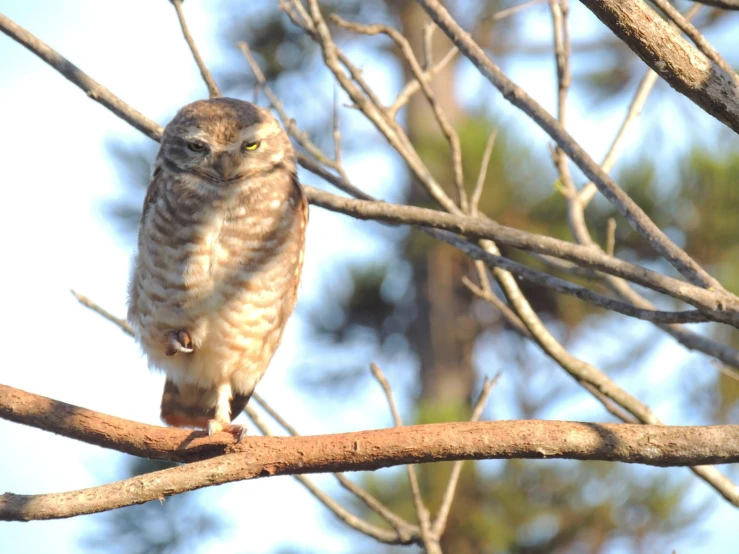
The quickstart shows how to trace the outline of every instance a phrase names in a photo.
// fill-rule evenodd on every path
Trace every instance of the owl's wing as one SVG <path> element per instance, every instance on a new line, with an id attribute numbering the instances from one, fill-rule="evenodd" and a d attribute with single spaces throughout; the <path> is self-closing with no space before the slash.
<path id="1" fill-rule="evenodd" d="M 161 405 L 161 419 L 170 426 L 183 427 L 207 428 L 209 420 L 215 419 L 215 410 L 217 397 L 215 389 L 206 389 L 190 384 L 176 384 L 168 378 L 165 382 Z M 243 395 L 236 393 L 230 403 L 232 421 L 241 413 L 252 395 Z"/>
<path id="2" fill-rule="evenodd" d="M 147 188 L 142 211 L 141 222 L 143 222 L 148 211 L 158 200 L 163 191 L 163 185 L 161 177 L 160 179 L 161 171 L 161 161 L 157 158 L 152 173 L 152 178 Z"/>

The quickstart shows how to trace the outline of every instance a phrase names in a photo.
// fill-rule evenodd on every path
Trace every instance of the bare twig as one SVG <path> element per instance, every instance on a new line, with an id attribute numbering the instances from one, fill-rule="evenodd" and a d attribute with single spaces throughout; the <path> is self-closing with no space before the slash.
<path id="1" fill-rule="evenodd" d="M 0 13 L 0 30 L 32 52 L 59 72 L 67 79 L 84 91 L 89 97 L 99 103 L 146 135 L 155 140 L 159 140 L 163 131 L 162 127 L 134 109 L 86 74 L 42 41 Z"/>
<path id="2" fill-rule="evenodd" d="M 414 506 L 417 514 L 422 542 L 427 553 L 434 554 L 441 554 L 441 550 L 438 539 L 438 535 L 433 535 L 432 532 L 429 512 L 425 505 L 420 489 L 414 465 L 408 464 L 407 469 Z M 391 388 L 381 369 L 373 362 L 370 366 L 372 374 L 381 386 L 383 390 L 393 417 L 396 428 L 403 426 L 401 418 L 395 404 Z"/>
<path id="3" fill-rule="evenodd" d="M 415 540 L 420 540 L 420 530 L 397 515 L 365 490 L 354 483 L 342 474 L 336 473 L 334 476 L 342 487 L 356 496 L 361 500 L 371 509 L 387 521 L 389 525 L 395 529 L 401 539 L 408 542 Z M 292 436 L 300 436 L 300 433 L 291 425 L 258 394 L 254 393 L 253 397 L 262 408 Z M 253 421 L 255 412 L 247 406 L 247 413 Z M 264 432 L 264 429 L 260 425 L 260 429 Z"/>
<path id="4" fill-rule="evenodd" d="M 170 0 L 176 11 L 183 35 L 187 43 L 201 73 L 203 79 L 207 86 L 210 98 L 214 98 L 222 96 L 211 74 L 200 55 L 193 38 L 190 33 L 188 28 L 182 7 L 182 0 Z"/>
<path id="5" fill-rule="evenodd" d="M 437 101 L 434 93 L 425 78 L 424 72 L 415 55 L 407 39 L 395 29 L 387 26 L 378 24 L 372 25 L 364 25 L 346 21 L 334 14 L 330 19 L 337 25 L 360 34 L 369 35 L 384 34 L 395 42 L 419 85 L 428 103 L 443 134 L 450 146 L 451 152 L 454 184 L 457 191 L 459 205 L 463 213 L 467 211 L 468 203 L 467 196 L 464 188 L 461 147 L 458 134 L 447 119 L 446 115 Z"/>
<path id="6" fill-rule="evenodd" d="M 104 318 L 113 323 L 130 336 L 134 336 L 133 330 L 128 322 L 122 318 L 118 318 L 85 296 L 80 294 L 73 290 L 70 290 L 71 294 L 83 305 L 100 315 Z"/>
<path id="7" fill-rule="evenodd" d="M 523 3 L 506 9 L 500 10 L 489 16 L 482 19 L 491 19 L 494 21 L 499 21 L 506 18 L 516 14 L 530 7 L 540 4 L 544 3 L 548 0 L 530 0 Z"/>
<path id="8" fill-rule="evenodd" d="M 614 165 L 618 155 L 620 145 L 624 141 L 627 130 L 635 120 L 639 117 L 648 97 L 656 84 L 658 76 L 653 70 L 648 69 L 642 78 L 628 109 L 627 113 L 601 165 L 605 172 L 610 172 Z M 595 194 L 597 190 L 596 186 L 590 181 L 581 190 L 579 195 L 583 210 L 588 204 Z M 684 18 L 689 22 L 697 13 L 701 7 L 699 4 L 695 4 L 685 11 Z"/>
<path id="9" fill-rule="evenodd" d="M 492 152 L 498 132 L 497 128 L 494 128 L 488 138 L 483 154 L 477 180 L 475 186 L 470 202 L 470 214 L 474 216 L 478 214 L 478 208 L 487 174 Z"/>
<path id="10" fill-rule="evenodd" d="M 630 304 L 612 299 L 565 280 L 543 273 L 504 257 L 487 252 L 481 248 L 447 233 L 436 233 L 437 237 L 448 241 L 474 259 L 482 261 L 492 267 L 498 267 L 507 271 L 518 277 L 564 294 L 570 295 L 603 308 L 639 319 L 661 323 L 699 323 L 711 321 L 711 317 L 697 310 L 692 310 L 680 312 L 671 312 L 639 309 Z"/>
<path id="11" fill-rule="evenodd" d="M 448 483 L 443 496 L 441 504 L 431 528 L 434 535 L 440 538 L 446 527 L 448 517 L 455 494 L 464 461 L 458 461 L 453 464 Z M 485 378 L 480 394 L 475 404 L 470 419 L 471 422 L 477 422 L 480 418 L 490 393 L 500 377 L 500 371 L 491 379 Z"/>
<path id="12" fill-rule="evenodd" d="M 380 528 L 360 518 L 346 509 L 324 492 L 310 479 L 303 475 L 294 475 L 295 479 L 305 487 L 318 501 L 324 505 L 342 521 L 356 530 L 380 542 L 390 544 L 410 544 L 420 540 L 418 530 L 394 514 L 372 496 L 340 474 L 334 474 L 343 485 L 346 480 L 351 486 L 350 490 L 359 497 L 371 508 L 380 514 L 393 525 L 395 532 Z M 247 405 L 245 410 L 249 418 L 260 430 L 264 436 L 274 436 L 269 427 L 254 408 Z M 259 402 L 262 407 L 267 407 L 261 398 Z M 270 409 L 270 415 L 275 418 L 275 412 Z M 299 434 L 290 432 L 294 437 Z M 279 423 L 285 427 L 287 423 Z"/>
<path id="13" fill-rule="evenodd" d="M 665 234 L 629 196 L 615 183 L 554 118 L 524 91 L 510 80 L 485 54 L 480 46 L 466 33 L 437 0 L 418 0 L 430 16 L 490 82 L 498 88 L 508 100 L 521 109 L 535 121 L 567 154 L 596 185 L 601 192 L 627 220 L 634 229 L 658 252 L 689 280 L 700 286 L 719 291 L 724 291 L 722 286 L 681 249 L 668 238 Z"/>
<path id="14" fill-rule="evenodd" d="M 608 256 L 613 256 L 615 251 L 615 246 L 616 240 L 615 235 L 617 226 L 615 218 L 610 217 L 607 221 L 606 240 L 606 246 L 605 250 Z"/>
<path id="15" fill-rule="evenodd" d="M 394 119 L 401 108 L 404 107 L 413 95 L 420 90 L 420 83 L 416 78 L 407 83 L 401 91 L 392 105 L 386 109 L 389 116 Z M 459 51 L 455 45 L 447 53 L 437 64 L 428 69 L 424 73 L 424 78 L 427 82 L 431 79 L 452 61 Z"/>

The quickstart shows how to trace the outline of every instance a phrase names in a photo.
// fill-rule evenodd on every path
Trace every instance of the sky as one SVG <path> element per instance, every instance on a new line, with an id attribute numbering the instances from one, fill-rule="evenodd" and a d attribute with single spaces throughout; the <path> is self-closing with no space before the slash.
<path id="1" fill-rule="evenodd" d="M 106 145 L 111 140 L 140 144 L 140 133 L 99 105 L 20 45 L 0 34 L 0 150 L 3 162 L 5 202 L 0 227 L 4 237 L 3 337 L 6 345 L 0 371 L 0 383 L 120 417 L 157 425 L 162 376 L 150 373 L 140 352 L 129 337 L 78 304 L 69 291 L 73 288 L 121 317 L 125 312 L 126 290 L 133 244 L 117 233 L 105 206 L 121 195 L 120 176 Z M 144 0 L 113 2 L 31 0 L 0 0 L 0 11 L 29 30 L 142 113 L 164 125 L 179 107 L 206 94 L 169 2 Z M 249 552 L 268 553 L 283 545 L 297 544 L 329 554 L 352 551 L 350 533 L 337 533 L 325 510 L 290 478 L 272 478 L 218 487 L 202 496 L 209 506 L 243 522 L 222 542 L 224 549 L 247 545 Z M 122 455 L 0 419 L 0 490 L 29 494 L 72 490 L 107 483 L 120 477 Z M 294 343 L 304 334 L 300 318 L 292 319 L 281 348 L 258 391 L 288 418 L 310 433 L 349 431 L 390 425 L 380 390 L 359 390 L 354 405 L 343 404 L 338 418 L 332 403 L 315 402 L 296 387 L 290 369 L 295 359 Z M 309 302 L 319 295 L 321 274 L 334 256 L 380 256 L 378 242 L 365 238 L 364 225 L 321 210 L 312 211 L 302 297 Z M 0 524 L 0 551 L 14 553 L 77 552 L 79 541 L 100 516 L 87 516 L 60 521 Z M 354 183 L 371 193 L 393 200 L 397 169 L 381 152 L 347 160 Z M 223 61 L 222 44 L 217 40 L 219 20 L 202 0 L 188 0 L 184 7 L 204 60 Z M 585 110 L 574 109 L 571 118 L 575 135 L 597 157 L 602 156 L 621 117 L 615 109 L 594 123 Z M 723 552 L 739 519 L 737 511 L 720 502 L 713 510 L 700 548 Z M 541 79 L 553 78 L 522 61 L 510 74 L 549 110 L 553 109 L 552 87 L 540 87 Z M 398 86 L 397 77 L 384 70 L 381 60 L 366 59 L 362 67 L 388 98 Z M 678 362 L 693 356 L 671 346 L 659 351 L 660 359 Z M 471 103 L 482 85 L 478 76 L 463 71 Z M 531 33 L 549 33 L 547 18 L 533 18 Z M 522 130 L 547 149 L 539 130 L 528 126 Z M 676 423 L 682 416 L 667 405 L 658 407 Z M 705 499 L 705 487 L 698 486 L 690 501 Z M 577 416 L 577 406 L 557 414 L 561 418 Z M 283 532 L 284 521 L 290 521 L 291 537 Z M 319 483 L 330 484 L 330 477 L 318 477 Z M 656 372 L 652 377 L 660 383 L 665 376 Z M 679 139 L 669 147 L 680 150 Z"/>

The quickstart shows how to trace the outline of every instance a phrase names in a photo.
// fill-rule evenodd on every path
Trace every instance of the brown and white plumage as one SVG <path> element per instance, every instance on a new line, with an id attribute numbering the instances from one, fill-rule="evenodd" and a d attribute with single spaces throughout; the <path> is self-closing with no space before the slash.
<path id="1" fill-rule="evenodd" d="M 152 367 L 165 371 L 168 377 L 162 401 L 162 419 L 171 425 L 205 427 L 211 432 L 230 428 L 230 421 L 242 410 L 275 353 L 287 320 L 294 308 L 302 265 L 308 206 L 296 177 L 295 156 L 288 137 L 272 115 L 250 103 L 225 97 L 191 103 L 179 112 L 165 130 L 147 194 L 139 230 L 138 249 L 130 282 L 128 318 Z"/>

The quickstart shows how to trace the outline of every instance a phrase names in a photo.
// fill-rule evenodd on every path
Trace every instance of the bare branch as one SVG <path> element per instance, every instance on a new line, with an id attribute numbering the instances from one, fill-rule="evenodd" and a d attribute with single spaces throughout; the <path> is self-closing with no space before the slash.
<path id="1" fill-rule="evenodd" d="M 420 540 L 420 530 L 398 516 L 373 496 L 342 474 L 336 472 L 334 476 L 342 487 L 356 496 L 361 500 L 372 510 L 385 519 L 388 523 L 398 534 L 398 539 L 404 544 Z M 291 425 L 258 394 L 254 392 L 253 399 L 292 436 L 300 436 L 299 432 Z M 260 430 L 266 434 L 265 430 L 266 426 L 263 422 L 259 423 L 255 420 L 256 412 L 247 405 L 246 411 L 250 418 L 259 426 Z"/>
<path id="2" fill-rule="evenodd" d="M 436 99 L 432 90 L 425 78 L 424 71 L 417 59 L 407 39 L 395 29 L 387 26 L 378 24 L 372 25 L 364 25 L 346 21 L 334 13 L 330 18 L 335 24 L 360 34 L 369 35 L 385 34 L 395 42 L 419 85 L 428 103 L 443 134 L 450 146 L 455 187 L 458 194 L 458 203 L 462 211 L 467 213 L 468 207 L 467 195 L 464 188 L 461 147 L 458 134 L 451 125 Z"/>
<path id="3" fill-rule="evenodd" d="M 691 39 L 698 49 L 709 59 L 730 75 L 734 73 L 733 69 L 726 61 L 713 47 L 700 32 L 700 31 L 671 4 L 666 0 L 651 0 L 687 37 Z"/>
<path id="4" fill-rule="evenodd" d="M 347 510 L 323 491 L 310 479 L 303 475 L 294 475 L 295 479 L 305 487 L 318 501 L 324 505 L 342 521 L 356 530 L 380 542 L 388 544 L 410 544 L 420 539 L 418 533 L 408 524 L 395 515 L 395 521 L 399 520 L 404 526 L 399 526 L 402 531 L 397 528 L 392 532 L 369 523 Z M 260 430 L 265 437 L 274 435 L 255 409 L 247 405 L 245 410 L 250 419 Z M 384 509 L 385 507 L 360 488 L 356 488 Z M 345 477 L 337 474 L 337 478 L 341 477 L 348 481 Z"/>
<path id="5" fill-rule="evenodd" d="M 669 239 L 665 234 L 629 196 L 616 184 L 553 117 L 549 114 L 524 91 L 510 80 L 485 54 L 480 46 L 466 33 L 437 0 L 418 0 L 436 23 L 472 62 L 485 77 L 503 93 L 504 97 L 531 117 L 568 155 L 595 184 L 601 192 L 627 220 L 634 229 L 658 252 L 689 280 L 697 285 L 723 292 L 723 287 L 680 248 Z M 592 3 L 586 0 L 586 4 Z"/>
<path id="6" fill-rule="evenodd" d="M 182 0 L 170 0 L 176 11 L 183 35 L 187 43 L 201 73 L 203 79 L 207 86 L 210 98 L 214 98 L 222 96 L 211 74 L 200 55 L 193 38 L 190 33 L 188 28 L 182 7 Z"/>
<path id="7" fill-rule="evenodd" d="M 388 116 L 394 119 L 401 108 L 404 107 L 413 95 L 420 90 L 420 84 L 418 80 L 414 79 L 407 83 L 399 94 L 394 102 L 387 110 Z M 451 62 L 459 51 L 455 45 L 447 53 L 437 64 L 424 72 L 424 80 L 428 81 L 432 78 Z"/>
<path id="8" fill-rule="evenodd" d="M 405 464 L 472 459 L 557 458 L 610 461 L 665 466 L 739 462 L 739 425 L 680 427 L 525 420 L 476 423 L 454 423 L 398 427 L 372 431 L 308 437 L 248 437 L 238 444 L 229 433 L 219 433 L 208 439 L 206 433 L 145 425 L 102 414 L 0 385 L 0 417 L 115 450 L 139 456 L 177 461 L 205 460 L 98 487 L 65 493 L 42 495 L 20 495 L 9 493 L 0 495 L 0 520 L 56 519 L 98 512 L 159 499 L 191 490 L 234 481 L 279 475 L 366 470 Z"/>
<path id="9" fill-rule="evenodd" d="M 733 71 L 727 72 L 696 49 L 644 2 L 640 0 L 583 0 L 583 4 L 587 7 L 646 63 L 673 87 L 708 113 L 739 133 L 739 77 Z"/>
<path id="10" fill-rule="evenodd" d="M 80 294 L 73 290 L 71 290 L 72 295 L 83 305 L 102 316 L 104 318 L 113 323 L 130 336 L 134 336 L 133 330 L 128 322 L 121 318 L 115 316 L 91 300 L 87 297 Z"/>
<path id="11" fill-rule="evenodd" d="M 32 52 L 59 72 L 67 79 L 84 91 L 89 97 L 99 103 L 143 133 L 156 141 L 160 139 L 163 131 L 162 127 L 131 107 L 113 94 L 106 88 L 91 78 L 74 65 L 36 37 L 0 13 L 0 30 Z"/>
<path id="12" fill-rule="evenodd" d="M 498 267 L 518 277 L 551 289 L 555 291 L 575 297 L 600 307 L 635 318 L 660 323 L 699 323 L 711 321 L 711 317 L 697 310 L 692 310 L 680 312 L 671 312 L 647 310 L 636 308 L 630 304 L 609 298 L 580 286 L 536 270 L 504 257 L 486 252 L 481 248 L 447 233 L 437 232 L 435 236 L 450 243 L 461 250 L 474 259 L 482 261 L 492 267 Z"/>
<path id="13" fill-rule="evenodd" d="M 445 530 L 449 514 L 456 490 L 464 461 L 458 461 L 453 464 L 448 483 L 444 493 L 440 507 L 431 529 L 435 536 L 440 537 Z M 471 423 L 479 420 L 489 397 L 490 393 L 500 377 L 500 372 L 491 379 L 485 378 L 482 389 L 473 409 L 470 419 Z"/>
<path id="14" fill-rule="evenodd" d="M 571 261 L 621 277 L 692 304 L 721 321 L 737 323 L 737 303 L 729 304 L 725 296 L 652 271 L 609 256 L 599 250 L 570 243 L 542 235 L 536 235 L 500 225 L 490 220 L 458 216 L 428 209 L 384 203 L 342 198 L 320 190 L 307 188 L 306 193 L 311 203 L 361 219 L 371 219 L 393 223 L 404 223 L 446 230 L 462 234 L 471 239 L 491 239 L 507 245 L 542 254 L 547 254 Z"/>
<path id="15" fill-rule="evenodd" d="M 421 537 L 424 548 L 428 554 L 442 554 L 438 541 L 438 535 L 434 536 L 431 530 L 431 525 L 429 512 L 425 505 L 420 489 L 414 465 L 408 464 L 407 469 L 413 502 L 418 519 Z M 373 362 L 370 366 L 372 374 L 381 386 L 383 390 L 393 417 L 396 429 L 403 426 L 403 425 L 393 397 L 392 390 L 380 367 Z"/>
<path id="16" fill-rule="evenodd" d="M 481 280 L 482 287 L 477 286 L 465 276 L 462 277 L 462 282 L 473 294 L 495 306 L 499 310 L 511 327 L 524 337 L 531 338 L 531 335 L 515 313 L 500 299 L 493 293 L 486 275 L 482 273 Z M 484 268 L 487 266 L 480 260 L 475 260 L 476 265 L 479 264 Z"/>
<path id="17" fill-rule="evenodd" d="M 497 128 L 494 128 L 488 138 L 483 154 L 477 180 L 475 186 L 470 202 L 470 214 L 474 216 L 478 214 L 478 208 L 488 170 L 492 152 L 498 132 Z"/>

